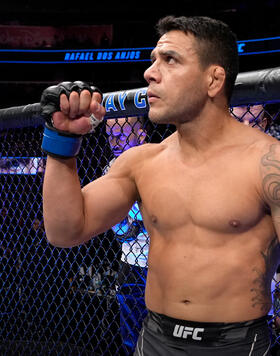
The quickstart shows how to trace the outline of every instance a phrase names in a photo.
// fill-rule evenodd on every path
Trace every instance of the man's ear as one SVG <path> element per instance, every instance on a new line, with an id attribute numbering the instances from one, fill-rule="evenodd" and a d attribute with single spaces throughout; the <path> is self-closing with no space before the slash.
<path id="1" fill-rule="evenodd" d="M 221 93 L 224 88 L 226 75 L 223 67 L 216 65 L 211 65 L 208 70 L 208 93 L 209 97 L 213 98 L 218 95 L 217 94 Z"/>
<path id="2" fill-rule="evenodd" d="M 147 136 L 147 133 L 144 131 L 146 130 L 140 129 L 137 130 L 138 141 L 140 145 L 143 144 L 143 143 L 145 140 Z"/>

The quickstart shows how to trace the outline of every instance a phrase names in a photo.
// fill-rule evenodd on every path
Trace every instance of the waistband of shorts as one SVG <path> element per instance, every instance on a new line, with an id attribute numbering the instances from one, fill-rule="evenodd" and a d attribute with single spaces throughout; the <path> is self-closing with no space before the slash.
<path id="1" fill-rule="evenodd" d="M 254 333 L 255 330 L 267 327 L 267 316 L 252 320 L 241 322 L 228 323 L 214 322 L 200 322 L 177 319 L 172 318 L 168 316 L 154 312 L 149 310 L 145 323 L 147 328 L 155 332 L 172 338 L 197 342 L 218 340 L 220 339 L 229 341 L 239 339 L 241 340 L 246 338 L 250 334 Z"/>

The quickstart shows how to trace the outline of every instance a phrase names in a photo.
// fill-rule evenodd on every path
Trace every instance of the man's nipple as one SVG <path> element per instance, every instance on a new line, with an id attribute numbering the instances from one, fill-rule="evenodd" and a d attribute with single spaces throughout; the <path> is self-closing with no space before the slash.
<path id="1" fill-rule="evenodd" d="M 241 224 L 242 223 L 238 220 L 230 220 L 229 223 L 230 226 L 236 228 L 238 228 Z"/>
<path id="2" fill-rule="evenodd" d="M 152 223 L 155 224 L 157 223 L 157 217 L 154 215 L 152 215 L 151 218 Z"/>

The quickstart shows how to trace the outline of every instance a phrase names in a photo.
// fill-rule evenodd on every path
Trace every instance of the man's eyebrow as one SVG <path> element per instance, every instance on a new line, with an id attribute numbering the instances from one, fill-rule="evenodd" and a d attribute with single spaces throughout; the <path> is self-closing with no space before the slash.
<path id="1" fill-rule="evenodd" d="M 154 60 L 156 56 L 156 52 L 157 52 L 159 56 L 165 57 L 172 56 L 170 57 L 180 58 L 181 56 L 177 51 L 171 50 L 159 50 L 155 51 L 155 50 L 151 53 L 150 57 L 152 61 Z"/>

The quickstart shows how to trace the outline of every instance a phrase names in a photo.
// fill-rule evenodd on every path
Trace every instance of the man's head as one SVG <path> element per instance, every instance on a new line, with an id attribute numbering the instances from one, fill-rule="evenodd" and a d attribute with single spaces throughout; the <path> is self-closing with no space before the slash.
<path id="1" fill-rule="evenodd" d="M 245 106 L 241 106 L 233 107 L 231 112 L 233 116 L 246 125 L 258 128 L 263 131 L 267 131 L 266 130 L 269 124 L 268 119 L 265 115 L 265 111 L 263 105 L 253 105 L 249 107 Z"/>
<path id="2" fill-rule="evenodd" d="M 121 153 L 134 146 L 140 145 L 144 143 L 146 137 L 146 133 L 143 127 L 143 117 L 126 117 L 128 118 L 108 119 L 106 122 L 106 133 L 107 133 L 110 146 L 115 157 L 119 156 Z"/>
<path id="3" fill-rule="evenodd" d="M 229 101 L 231 97 L 239 67 L 238 53 L 235 35 L 225 23 L 208 17 L 177 17 L 169 16 L 160 20 L 157 25 L 157 29 L 159 36 L 162 36 L 166 33 L 173 30 L 178 30 L 183 32 L 186 34 L 190 34 L 194 35 L 197 54 L 201 65 L 204 68 L 212 64 L 220 65 L 224 69 L 226 74 L 225 85 L 225 92 Z"/>
<path id="4" fill-rule="evenodd" d="M 223 100 L 225 107 L 229 103 L 238 71 L 238 55 L 236 38 L 227 25 L 217 20 L 205 17 L 181 17 L 177 18 L 169 16 L 160 20 L 157 26 L 158 33 L 160 37 L 156 47 L 151 53 L 152 64 L 146 71 L 144 76 L 149 85 L 148 92 L 150 107 L 149 115 L 152 121 L 162 122 L 165 115 L 166 122 L 173 116 L 177 122 L 183 117 L 191 118 L 200 115 L 199 110 L 203 109 L 206 103 L 215 99 Z M 170 113 L 167 112 L 170 107 Z"/>

